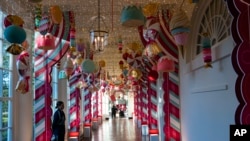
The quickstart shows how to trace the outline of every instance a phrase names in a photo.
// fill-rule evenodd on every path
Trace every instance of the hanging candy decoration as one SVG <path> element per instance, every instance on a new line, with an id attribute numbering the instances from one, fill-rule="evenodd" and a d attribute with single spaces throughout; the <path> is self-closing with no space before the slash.
<path id="1" fill-rule="evenodd" d="M 205 63 L 205 68 L 212 68 L 211 62 L 212 62 L 211 47 L 211 41 L 209 37 L 209 34 L 207 33 L 203 33 L 202 45 L 203 49 L 202 51 L 203 55 L 203 59 Z"/>
<path id="2" fill-rule="evenodd" d="M 157 65 L 157 71 L 160 72 L 173 72 L 175 69 L 175 64 L 173 60 L 168 56 L 163 56 L 158 60 Z"/>
<path id="3" fill-rule="evenodd" d="M 144 48 L 143 55 L 144 55 L 148 57 L 149 58 L 153 58 L 162 52 L 158 45 L 155 41 L 152 40 L 148 42 L 145 49 Z"/>
<path id="4" fill-rule="evenodd" d="M 56 24 L 60 24 L 61 20 L 62 22 L 63 15 L 62 17 L 62 12 L 59 6 L 55 5 L 53 6 L 51 6 L 49 10 L 51 17 L 53 23 Z"/>
<path id="5" fill-rule="evenodd" d="M 76 45 L 76 49 L 79 53 L 83 54 L 81 53 L 84 53 L 85 47 L 85 42 L 84 44 L 83 39 L 79 39 L 79 41 L 77 41 Z"/>
<path id="6" fill-rule="evenodd" d="M 31 76 L 27 75 L 27 71 L 28 71 L 30 66 L 29 61 L 29 56 L 28 52 L 24 51 L 18 56 L 16 64 L 17 65 L 17 69 L 19 77 L 19 79 L 16 86 L 15 90 L 20 93 L 22 94 L 26 94 L 29 90 L 29 81 L 30 77 Z"/>
<path id="7" fill-rule="evenodd" d="M 64 70 L 67 77 L 69 80 L 69 78 L 72 74 L 74 69 L 74 65 L 71 59 L 72 58 L 67 57 L 67 59 L 64 65 Z"/>
<path id="8" fill-rule="evenodd" d="M 124 63 L 121 59 L 119 62 L 119 65 L 120 69 L 123 69 L 124 65 Z"/>
<path id="9" fill-rule="evenodd" d="M 41 35 L 46 35 L 48 33 L 50 26 L 50 22 L 51 24 L 49 16 L 47 12 L 44 12 L 42 15 L 42 17 L 39 22 L 38 25 L 39 23 L 38 27 L 38 31 L 39 31 Z"/>
<path id="10" fill-rule="evenodd" d="M 82 64 L 82 71 L 85 73 L 92 73 L 96 70 L 96 66 L 94 62 L 93 61 L 89 59 L 85 59 Z"/>
<path id="11" fill-rule="evenodd" d="M 123 26 L 130 27 L 137 27 L 143 25 L 145 22 L 145 18 L 142 12 L 142 8 L 134 5 L 130 5 L 132 6 L 126 6 L 122 9 L 121 16 L 121 22 Z"/>
<path id="12" fill-rule="evenodd" d="M 23 19 L 16 15 L 7 15 L 4 19 L 4 26 L 7 27 L 11 25 L 15 25 L 18 26 L 23 27 L 24 22 Z"/>
<path id="13" fill-rule="evenodd" d="M 37 37 L 36 42 L 38 50 L 39 49 L 48 50 L 55 49 L 55 38 L 52 34 L 48 33 L 44 36 L 42 35 L 41 35 Z"/>
<path id="14" fill-rule="evenodd" d="M 128 56 L 126 61 L 131 67 L 136 68 L 140 66 L 142 61 L 142 55 L 137 53 L 130 53 L 132 54 L 128 54 L 130 55 Z"/>
<path id="15" fill-rule="evenodd" d="M 145 17 L 152 17 L 157 15 L 159 8 L 159 4 L 157 3 L 149 2 L 149 3 L 145 5 L 142 9 L 142 11 Z"/>
<path id="16" fill-rule="evenodd" d="M 123 43 L 122 45 L 122 40 L 121 36 L 119 36 L 118 41 L 118 47 L 119 53 L 122 53 Z"/>
<path id="17" fill-rule="evenodd" d="M 184 11 L 181 7 L 182 7 L 183 3 L 182 2 L 180 9 L 177 9 L 173 15 L 172 19 L 170 21 L 170 27 L 171 33 L 173 36 L 177 45 L 179 46 L 180 51 L 182 55 L 183 57 L 184 55 L 184 50 L 183 46 L 186 44 L 188 38 L 188 34 L 190 30 L 190 22 L 188 18 L 188 17 Z M 183 1 L 184 3 L 184 0 Z"/>
<path id="18" fill-rule="evenodd" d="M 4 36 L 7 41 L 11 43 L 13 43 L 5 50 L 8 52 L 14 55 L 19 55 L 24 49 L 23 47 L 18 44 L 22 44 L 25 41 L 26 37 L 26 33 L 24 29 L 22 27 L 15 25 L 11 25 L 7 27 L 4 31 Z"/>
<path id="19" fill-rule="evenodd" d="M 105 67 L 106 63 L 104 60 L 100 60 L 99 62 L 99 66 L 102 68 Z"/>
<path id="20" fill-rule="evenodd" d="M 35 12 L 34 10 L 35 15 L 34 13 L 35 17 L 35 29 L 39 29 L 38 28 L 40 24 L 40 22 L 42 18 L 42 5 L 41 4 L 37 4 L 35 7 Z"/>

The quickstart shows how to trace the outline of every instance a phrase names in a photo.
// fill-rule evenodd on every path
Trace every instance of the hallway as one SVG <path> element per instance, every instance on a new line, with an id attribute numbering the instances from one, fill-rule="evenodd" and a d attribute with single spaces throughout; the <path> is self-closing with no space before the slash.
<path id="1" fill-rule="evenodd" d="M 80 140 L 82 141 L 148 141 L 147 137 L 142 137 L 140 128 L 138 127 L 133 119 L 123 118 L 114 118 L 116 119 L 103 120 L 102 124 L 100 124 L 97 130 L 92 129 L 92 137 L 90 138 L 84 138 Z"/>

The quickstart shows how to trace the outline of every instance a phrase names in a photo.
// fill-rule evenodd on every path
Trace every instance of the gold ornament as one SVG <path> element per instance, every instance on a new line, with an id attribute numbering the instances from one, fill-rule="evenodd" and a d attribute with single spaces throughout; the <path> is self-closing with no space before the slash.
<path id="1" fill-rule="evenodd" d="M 157 3 L 152 3 L 152 2 L 144 6 L 142 10 L 145 17 L 149 17 L 157 15 L 157 13 L 159 8 L 159 4 Z"/>

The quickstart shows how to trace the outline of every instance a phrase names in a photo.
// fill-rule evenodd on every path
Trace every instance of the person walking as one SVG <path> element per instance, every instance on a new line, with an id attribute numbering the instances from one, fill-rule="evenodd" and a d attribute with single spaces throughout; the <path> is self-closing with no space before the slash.
<path id="1" fill-rule="evenodd" d="M 116 117 L 117 107 L 114 105 L 113 105 L 111 110 L 111 114 L 112 118 L 115 118 Z"/>
<path id="2" fill-rule="evenodd" d="M 64 141 L 65 133 L 65 119 L 66 121 L 64 110 L 63 112 L 64 107 L 64 103 L 62 101 L 58 101 L 56 105 L 57 110 L 55 112 L 53 117 L 52 128 L 54 139 L 54 141 Z"/>

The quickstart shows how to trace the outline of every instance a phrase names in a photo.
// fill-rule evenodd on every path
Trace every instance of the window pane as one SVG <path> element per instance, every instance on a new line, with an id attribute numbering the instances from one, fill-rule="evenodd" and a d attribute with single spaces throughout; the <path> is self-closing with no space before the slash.
<path id="1" fill-rule="evenodd" d="M 2 83 L 3 92 L 1 96 L 2 97 L 9 97 L 9 90 L 10 84 L 9 71 L 2 70 L 4 71 L 1 72 L 3 72 L 2 76 L 3 80 L 2 78 L 3 82 Z"/>

